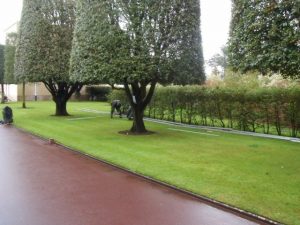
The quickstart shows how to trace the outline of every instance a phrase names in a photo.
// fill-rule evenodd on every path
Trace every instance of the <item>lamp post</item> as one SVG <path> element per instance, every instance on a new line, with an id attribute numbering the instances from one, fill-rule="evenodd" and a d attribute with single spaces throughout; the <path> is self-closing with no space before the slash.
<path id="1" fill-rule="evenodd" d="M 35 81 L 34 88 L 34 98 L 36 102 L 37 100 L 37 84 Z"/>

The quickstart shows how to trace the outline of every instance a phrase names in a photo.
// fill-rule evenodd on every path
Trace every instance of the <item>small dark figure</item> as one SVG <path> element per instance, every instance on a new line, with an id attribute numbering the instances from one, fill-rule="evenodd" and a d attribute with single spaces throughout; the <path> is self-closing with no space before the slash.
<path id="1" fill-rule="evenodd" d="M 9 124 L 13 123 L 13 113 L 11 108 L 7 106 L 5 106 L 2 111 L 3 117 L 3 121 L 0 122 L 3 124 Z"/>
<path id="2" fill-rule="evenodd" d="M 127 112 L 127 116 L 128 120 L 132 120 L 133 118 L 133 113 L 132 108 L 130 105 Z"/>
<path id="3" fill-rule="evenodd" d="M 117 111 L 120 117 L 121 118 L 122 118 L 122 114 L 121 107 L 122 106 L 120 100 L 113 100 L 111 104 L 111 118 L 113 118 L 113 115 L 115 111 Z"/>

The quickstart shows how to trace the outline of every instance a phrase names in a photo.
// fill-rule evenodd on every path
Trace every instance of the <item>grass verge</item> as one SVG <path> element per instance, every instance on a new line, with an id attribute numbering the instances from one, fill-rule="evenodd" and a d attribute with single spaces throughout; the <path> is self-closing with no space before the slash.
<path id="1" fill-rule="evenodd" d="M 110 119 L 108 114 L 96 112 L 100 111 L 109 111 L 109 105 L 105 103 L 85 102 L 68 102 L 68 111 L 73 116 L 65 117 L 55 117 L 50 115 L 54 113 L 54 102 L 27 102 L 28 109 L 20 109 L 20 103 L 14 103 L 8 104 L 13 108 L 15 125 L 28 131 L 49 138 L 53 138 L 63 144 L 80 151 L 121 166 L 135 172 L 143 174 L 187 190 L 215 199 L 251 212 L 259 214 L 287 224 L 300 224 L 300 144 L 285 141 L 239 135 L 214 131 L 196 130 L 146 122 L 146 127 L 156 134 L 141 136 L 134 136 L 119 134 L 118 132 L 130 128 L 132 122 L 127 120 L 118 118 Z"/>

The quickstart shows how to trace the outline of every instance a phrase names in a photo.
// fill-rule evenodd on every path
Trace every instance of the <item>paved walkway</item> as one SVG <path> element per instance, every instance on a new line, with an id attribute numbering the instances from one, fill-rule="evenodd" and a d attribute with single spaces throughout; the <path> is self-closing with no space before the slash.
<path id="1" fill-rule="evenodd" d="M 177 126 L 181 127 L 198 129 L 205 130 L 217 131 L 229 133 L 238 134 L 242 135 L 258 137 L 274 139 L 282 140 L 300 143 L 300 138 L 296 138 L 283 136 L 268 134 L 259 133 L 247 131 L 233 130 L 235 129 L 229 128 L 216 127 L 197 125 L 192 125 L 175 122 L 163 120 L 156 119 L 150 118 L 144 118 L 144 120 L 162 124 Z"/>
<path id="2" fill-rule="evenodd" d="M 133 175 L 129 173 L 65 149 L 57 145 L 53 145 L 9 126 L 0 126 L 0 225 L 7 225 L 245 225 L 262 224 L 249 221 L 239 216 L 208 205 L 193 197 Z"/>

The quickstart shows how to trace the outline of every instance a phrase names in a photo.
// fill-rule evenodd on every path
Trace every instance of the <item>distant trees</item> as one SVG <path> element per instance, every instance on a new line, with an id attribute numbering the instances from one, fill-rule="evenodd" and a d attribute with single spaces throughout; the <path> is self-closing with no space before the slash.
<path id="1" fill-rule="evenodd" d="M 1 101 L 1 103 L 4 103 L 4 45 L 1 45 L 0 43 L 0 78 L 1 92 L 2 96 Z"/>
<path id="2" fill-rule="evenodd" d="M 124 85 L 130 104 L 134 112 L 134 119 L 131 132 L 138 133 L 147 133 L 143 120 L 143 113 L 153 95 L 157 83 L 191 83 L 204 81 L 203 61 L 201 44 L 199 0 L 187 1 L 146 1 L 136 0 L 132 1 L 122 0 L 111 1 L 105 0 L 77 0 L 77 17 L 71 61 L 72 76 L 74 80 L 82 82 L 97 82 L 120 83 Z"/>
<path id="3" fill-rule="evenodd" d="M 6 84 L 12 84 L 17 83 L 15 77 L 14 69 L 15 59 L 15 54 L 18 36 L 19 35 L 15 32 L 10 32 L 12 33 L 8 33 L 6 37 L 6 42 L 4 55 L 5 61 L 5 67 L 4 65 L 5 71 L 4 80 Z M 22 108 L 26 108 L 25 89 L 25 81 L 22 81 Z"/>
<path id="4" fill-rule="evenodd" d="M 213 73 L 214 73 L 217 75 L 221 74 L 220 75 L 223 80 L 225 76 L 225 72 L 228 65 L 228 51 L 226 46 L 223 46 L 221 49 L 221 54 L 219 53 L 215 54 L 212 58 L 208 60 L 208 65 L 213 69 Z"/>
<path id="5" fill-rule="evenodd" d="M 69 61 L 72 44 L 73 32 L 75 21 L 75 0 L 24 0 L 21 20 L 20 24 L 19 37 L 16 53 L 15 73 L 18 80 L 36 82 L 43 82 L 46 87 L 52 95 L 53 100 L 56 104 L 56 110 L 55 115 L 60 116 L 68 115 L 66 106 L 67 102 L 74 92 L 82 87 L 82 83 L 69 81 Z"/>
<path id="6" fill-rule="evenodd" d="M 15 54 L 17 42 L 17 38 L 18 34 L 16 32 L 12 32 L 7 34 L 6 38 L 5 51 L 4 55 L 5 59 L 5 75 L 4 77 L 5 83 L 10 84 L 16 83 L 15 82 L 14 72 Z"/>
<path id="7" fill-rule="evenodd" d="M 300 1 L 286 0 L 288 1 L 262 0 L 253 1 L 235 0 L 233 2 L 232 17 L 229 44 L 229 62 L 233 69 L 242 71 L 257 70 L 264 74 L 270 73 L 279 73 L 286 77 L 299 78 L 300 74 L 300 26 L 299 22 L 300 14 Z"/>

